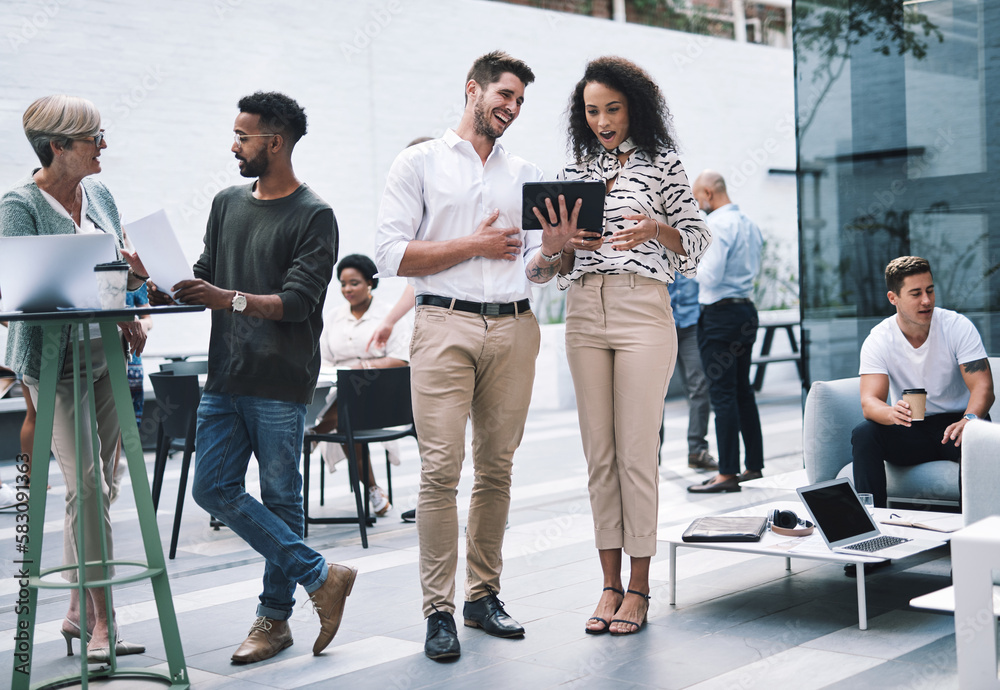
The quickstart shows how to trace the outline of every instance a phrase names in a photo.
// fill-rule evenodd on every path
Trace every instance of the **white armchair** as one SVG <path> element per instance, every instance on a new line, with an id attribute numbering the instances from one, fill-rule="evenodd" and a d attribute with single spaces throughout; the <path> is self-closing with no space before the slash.
<path id="1" fill-rule="evenodd" d="M 812 384 L 805 405 L 803 427 L 803 457 L 808 479 L 812 483 L 844 476 L 853 477 L 851 434 L 854 427 L 863 420 L 860 403 L 860 377 L 829 381 L 817 381 Z M 941 460 L 910 467 L 903 467 L 887 464 L 886 469 L 889 502 L 898 501 L 919 504 L 959 506 L 959 464 L 950 461 Z M 996 445 L 985 445 L 973 438 L 974 448 L 993 447 L 992 459 L 987 460 L 980 451 L 969 461 L 964 460 L 971 450 L 963 449 L 963 488 L 973 492 L 964 494 L 964 506 L 980 517 L 989 514 L 1000 513 L 1000 509 L 981 512 L 985 508 L 991 508 L 998 501 L 987 499 L 987 494 L 997 488 L 1000 481 L 1000 461 Z M 1000 358 L 989 358 L 996 389 L 1000 392 Z M 991 411 L 993 422 L 1000 422 L 1000 403 L 995 403 Z M 997 431 L 996 425 L 983 422 L 967 426 L 995 427 L 986 431 Z M 968 472 L 973 472 L 975 479 L 968 481 Z M 971 481 L 983 483 L 972 488 Z"/>

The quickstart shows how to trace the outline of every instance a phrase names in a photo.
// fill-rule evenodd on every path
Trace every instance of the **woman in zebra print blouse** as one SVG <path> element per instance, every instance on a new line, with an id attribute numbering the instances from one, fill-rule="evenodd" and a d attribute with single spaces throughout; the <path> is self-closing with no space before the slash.
<path id="1" fill-rule="evenodd" d="M 604 576 L 604 590 L 592 618 L 586 623 L 586 633 L 621 635 L 638 632 L 645 622 L 648 606 L 650 558 L 655 554 L 658 496 L 658 432 L 662 419 L 663 401 L 676 358 L 677 340 L 667 286 L 677 272 L 694 276 L 698 261 L 711 241 L 709 229 L 700 216 L 670 131 L 670 114 L 659 88 L 642 68 L 620 57 L 603 57 L 590 62 L 570 98 L 569 135 L 574 161 L 564 168 L 563 178 L 603 180 L 608 184 L 603 228 L 584 229 L 565 246 L 558 284 L 567 289 L 566 348 L 576 392 L 583 445 L 588 464 L 590 496 L 595 527 L 595 539 Z M 627 591 L 622 586 L 622 551 L 632 559 Z"/>

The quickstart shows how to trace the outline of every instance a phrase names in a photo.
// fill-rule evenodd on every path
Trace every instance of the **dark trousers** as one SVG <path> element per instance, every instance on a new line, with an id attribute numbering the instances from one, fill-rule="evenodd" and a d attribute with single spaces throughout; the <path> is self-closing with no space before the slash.
<path id="1" fill-rule="evenodd" d="M 709 383 L 709 395 L 715 415 L 719 470 L 720 474 L 740 474 L 740 435 L 743 439 L 746 469 L 760 471 L 764 464 L 761 426 L 754 393 L 750 380 L 750 367 L 753 347 L 758 329 L 758 319 L 755 307 L 750 302 L 703 306 L 698 323 L 698 341 L 703 368 Z"/>
<path id="2" fill-rule="evenodd" d="M 961 461 L 961 449 L 952 442 L 941 444 L 946 427 L 964 417 L 962 412 L 927 415 L 924 421 L 913 422 L 911 427 L 896 425 L 883 425 L 867 420 L 855 427 L 852 433 L 853 468 L 855 488 L 860 493 L 872 493 L 875 507 L 887 507 L 887 484 L 885 462 L 903 466 L 912 466 L 939 460 Z"/>

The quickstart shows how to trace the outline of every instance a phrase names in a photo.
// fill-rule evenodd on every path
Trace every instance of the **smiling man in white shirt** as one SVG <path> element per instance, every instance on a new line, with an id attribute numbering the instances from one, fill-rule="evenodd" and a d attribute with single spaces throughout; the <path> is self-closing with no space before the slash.
<path id="1" fill-rule="evenodd" d="M 461 653 L 453 616 L 458 549 L 457 489 L 464 457 L 466 419 L 472 417 L 475 474 L 466 533 L 465 624 L 499 637 L 521 637 L 525 630 L 505 612 L 499 599 L 502 545 L 510 498 L 512 457 L 521 440 L 532 389 L 535 359 L 539 348 L 539 329 L 528 300 L 531 282 L 545 283 L 556 274 L 563 245 L 576 233 L 577 206 L 570 215 L 562 205 L 559 225 L 544 223 L 542 232 L 521 230 L 521 185 L 542 180 L 540 168 L 509 153 L 497 141 L 519 114 L 526 86 L 535 80 L 530 67 L 500 50 L 476 59 L 465 84 L 466 105 L 460 123 L 441 138 L 407 148 L 396 159 L 389 173 L 378 218 L 376 261 L 381 277 L 406 276 L 415 288 L 417 305 L 411 351 L 413 407 L 422 463 L 417 515 L 424 614 L 428 621 L 425 655 L 436 660 L 453 659 Z"/>

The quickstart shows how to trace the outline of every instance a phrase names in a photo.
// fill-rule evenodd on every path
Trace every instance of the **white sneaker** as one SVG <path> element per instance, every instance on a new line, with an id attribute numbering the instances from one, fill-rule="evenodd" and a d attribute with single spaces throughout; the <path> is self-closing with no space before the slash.
<path id="1" fill-rule="evenodd" d="M 9 484 L 0 485 L 0 510 L 10 509 L 14 507 L 18 504 L 17 493 Z"/>
<path id="2" fill-rule="evenodd" d="M 392 507 L 385 492 L 379 486 L 371 486 L 369 489 L 369 502 L 376 516 L 381 517 L 385 515 Z"/>

